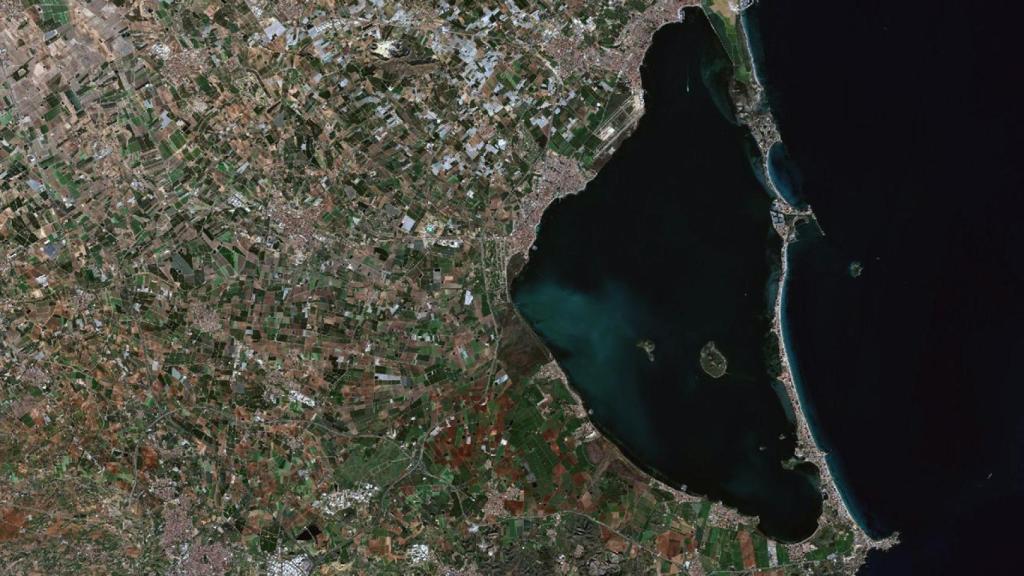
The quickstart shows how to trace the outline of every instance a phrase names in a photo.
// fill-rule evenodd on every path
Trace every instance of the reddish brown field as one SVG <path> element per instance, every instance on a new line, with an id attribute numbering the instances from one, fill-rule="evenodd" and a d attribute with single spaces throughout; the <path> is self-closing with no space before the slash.
<path id="1" fill-rule="evenodd" d="M 742 530 L 738 533 L 738 538 L 741 550 L 743 563 L 744 568 L 749 570 L 756 568 L 756 559 L 752 539 L 748 531 Z"/>

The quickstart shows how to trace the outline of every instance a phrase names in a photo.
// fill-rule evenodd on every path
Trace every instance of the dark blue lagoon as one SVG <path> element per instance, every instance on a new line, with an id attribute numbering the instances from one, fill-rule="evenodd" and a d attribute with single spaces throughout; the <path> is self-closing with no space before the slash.
<path id="1" fill-rule="evenodd" d="M 769 339 L 773 277 L 781 244 L 770 223 L 770 199 L 751 167 L 753 144 L 748 132 L 722 111 L 732 67 L 709 23 L 700 11 L 689 11 L 685 22 L 660 29 L 646 55 L 643 70 L 647 114 L 584 191 L 550 206 L 541 223 L 536 248 L 512 289 L 518 309 L 545 341 L 592 412 L 592 418 L 637 464 L 677 487 L 681 485 L 760 518 L 762 531 L 782 541 L 798 541 L 814 532 L 822 507 L 818 476 L 813 466 L 783 467 L 794 451 L 794 426 L 770 376 L 777 353 Z"/>

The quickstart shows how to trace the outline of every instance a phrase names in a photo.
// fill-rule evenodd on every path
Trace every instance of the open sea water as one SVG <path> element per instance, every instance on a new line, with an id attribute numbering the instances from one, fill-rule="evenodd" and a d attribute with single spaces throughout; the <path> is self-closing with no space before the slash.
<path id="1" fill-rule="evenodd" d="M 809 404 L 818 440 L 830 453 L 830 464 L 849 503 L 870 533 L 880 537 L 899 530 L 903 544 L 890 551 L 872 553 L 862 574 L 1017 574 L 1024 496 L 1024 380 L 1017 362 L 1024 358 L 1024 118 L 1019 102 L 1021 4 L 1013 2 L 900 2 L 873 0 L 761 0 L 746 16 L 762 78 L 786 145 L 789 192 L 812 205 L 824 235 L 807 228 L 791 253 L 785 322 L 804 397 Z M 849 273 L 852 262 L 863 266 L 859 277 Z"/>

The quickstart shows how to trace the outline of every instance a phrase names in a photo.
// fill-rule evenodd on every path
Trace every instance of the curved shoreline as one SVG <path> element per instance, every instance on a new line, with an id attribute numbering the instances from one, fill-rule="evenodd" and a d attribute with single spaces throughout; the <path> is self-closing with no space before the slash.
<path id="1" fill-rule="evenodd" d="M 651 483 L 674 495 L 678 501 L 685 502 L 707 501 L 712 507 L 710 515 L 723 524 L 735 524 L 750 523 L 756 526 L 759 522 L 759 517 L 745 514 L 734 507 L 694 491 L 677 488 L 663 480 L 664 474 L 652 467 L 646 468 L 639 465 L 620 444 L 613 434 L 605 430 L 590 417 L 587 405 L 568 378 L 558 361 L 553 359 L 538 370 L 536 375 L 559 379 L 573 398 L 575 406 L 578 410 L 577 415 L 585 419 L 585 426 L 592 429 L 591 434 L 597 434 L 607 442 L 607 447 L 613 450 L 615 455 L 622 463 L 649 479 Z M 772 539 L 787 545 L 797 544 L 800 542 L 787 542 L 773 538 Z M 527 321 L 515 310 L 516 314 L 525 322 Z"/>
<path id="2" fill-rule="evenodd" d="M 832 507 L 855 528 L 855 545 L 865 553 L 873 549 L 885 550 L 899 543 L 899 533 L 880 539 L 871 538 L 854 514 L 838 486 L 827 459 L 827 455 L 819 445 L 810 424 L 790 359 L 790 353 L 783 319 L 786 302 L 786 287 L 789 271 L 789 246 L 796 241 L 795 224 L 801 221 L 811 221 L 818 225 L 811 207 L 800 211 L 789 204 L 776 186 L 769 165 L 769 153 L 772 146 L 783 141 L 765 100 L 764 89 L 747 29 L 747 19 L 741 16 L 737 19 L 742 32 L 744 49 L 750 61 L 752 83 L 752 102 L 756 104 L 743 122 L 749 126 L 758 144 L 766 184 L 776 200 L 776 207 L 781 221 L 776 227 L 783 240 L 781 252 L 781 268 L 773 308 L 772 333 L 778 344 L 781 373 L 778 378 L 783 384 L 794 409 L 798 437 L 795 455 L 817 466 L 822 482 L 822 490 L 825 495 L 824 508 Z M 823 523 L 819 522 L 819 532 Z"/>
<path id="3" fill-rule="evenodd" d="M 737 16 L 738 28 L 743 37 L 743 49 L 750 62 L 752 83 L 746 90 L 734 90 L 731 95 L 739 123 L 747 128 L 757 143 L 766 184 L 776 201 L 773 206 L 773 220 L 782 239 L 781 267 L 774 302 L 771 334 L 778 342 L 780 373 L 778 380 L 782 382 L 794 411 L 797 437 L 793 455 L 818 467 L 823 496 L 822 513 L 814 532 L 802 541 L 782 544 L 799 547 L 810 542 L 836 517 L 849 524 L 854 534 L 854 561 L 857 566 L 862 565 L 868 552 L 875 549 L 887 549 L 900 541 L 898 533 L 879 540 L 872 539 L 852 514 L 836 483 L 824 453 L 817 444 L 807 419 L 790 364 L 782 323 L 782 310 L 788 272 L 788 246 L 795 240 L 794 227 L 798 221 L 816 221 L 810 207 L 801 211 L 788 204 L 773 182 L 768 168 L 770 147 L 781 140 L 774 118 L 765 108 L 763 88 L 747 32 L 745 18 Z M 505 262 L 505 295 L 511 303 L 511 285 L 520 268 L 510 277 L 507 273 L 511 261 L 517 254 L 526 261 L 536 238 L 536 229 L 548 207 L 560 198 L 581 192 L 596 175 L 596 170 L 582 170 L 576 162 L 548 151 L 540 165 L 553 163 L 561 169 L 567 161 L 572 164 L 573 173 L 563 180 L 543 185 L 543 166 L 538 171 L 538 186 L 524 201 L 526 206 L 515 221 Z M 585 404 L 555 359 L 539 370 L 561 380 L 573 398 L 577 409 L 584 415 L 596 434 L 600 434 L 614 450 L 619 459 L 683 501 L 702 499 L 711 502 L 713 512 L 720 521 L 760 523 L 757 517 L 743 514 L 736 508 L 669 485 L 657 477 L 657 473 L 645 470 L 635 463 L 611 436 L 600 430 L 589 418 Z M 683 2 L 679 10 L 680 18 L 659 23 L 650 33 L 644 45 L 645 53 L 657 31 L 666 25 L 681 20 L 685 8 L 698 8 L 706 18 L 706 10 L 697 3 Z M 643 112 L 642 108 L 620 132 L 609 147 L 609 155 L 633 132 Z M 643 90 L 634 85 L 633 102 L 643 103 Z M 757 105 L 741 110 L 744 103 Z M 599 166 L 604 159 L 597 159 L 594 165 Z M 522 317 L 513 305 L 516 314 Z"/>
<path id="4" fill-rule="evenodd" d="M 535 168 L 536 187 L 524 200 L 524 205 L 514 225 L 504 263 L 506 300 L 512 302 L 511 286 L 528 261 L 530 251 L 536 241 L 537 229 L 548 208 L 560 199 L 582 192 L 597 175 L 602 164 L 632 135 L 645 112 L 643 87 L 634 81 L 629 102 L 635 109 L 631 115 L 630 120 L 609 143 L 603 156 L 595 159 L 594 166 L 585 170 L 574 161 L 551 151 L 546 152 Z M 599 435 L 620 462 L 648 479 L 651 483 L 672 494 L 680 502 L 708 501 L 711 505 L 710 519 L 715 525 L 724 526 L 750 524 L 756 527 L 761 522 L 758 516 L 745 514 L 734 507 L 690 490 L 683 490 L 664 481 L 660 472 L 654 468 L 646 469 L 635 462 L 614 437 L 600 427 L 590 418 L 587 405 L 568 378 L 558 361 L 552 356 L 549 362 L 541 366 L 536 375 L 560 380 L 573 399 L 574 408 L 594 434 Z M 698 1 L 684 0 L 678 3 L 678 17 L 660 22 L 650 30 L 643 43 L 643 54 L 650 47 L 655 34 L 665 26 L 683 21 L 686 9 L 696 9 L 706 16 Z M 519 310 L 513 304 L 512 311 L 533 331 L 532 326 L 522 316 Z M 511 261 L 517 256 L 522 257 L 514 272 L 509 272 Z M 788 542 L 771 538 L 781 544 L 792 546 L 807 540 Z M 641 59 L 635 72 L 639 79 Z M 820 525 L 808 538 L 812 538 L 820 530 Z"/>

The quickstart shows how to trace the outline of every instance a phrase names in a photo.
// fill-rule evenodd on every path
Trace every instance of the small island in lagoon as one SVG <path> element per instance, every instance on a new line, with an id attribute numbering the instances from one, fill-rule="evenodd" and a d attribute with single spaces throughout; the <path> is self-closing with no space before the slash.
<path id="1" fill-rule="evenodd" d="M 714 341 L 709 341 L 700 349 L 700 364 L 703 371 L 712 378 L 717 379 L 725 375 L 727 370 L 727 359 L 723 353 L 718 349 Z"/>
<path id="2" fill-rule="evenodd" d="M 654 362 L 655 358 L 654 353 L 655 349 L 655 345 L 653 341 L 645 339 L 638 342 L 636 346 L 645 352 L 649 361 Z"/>

